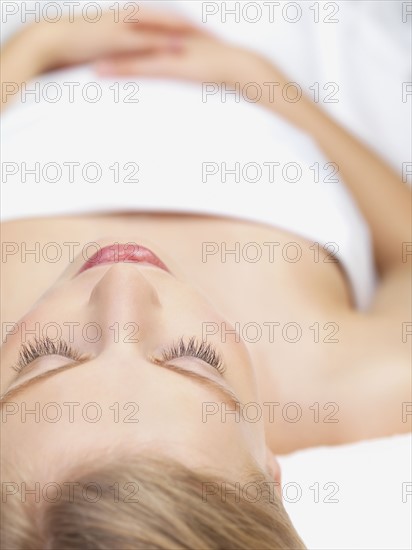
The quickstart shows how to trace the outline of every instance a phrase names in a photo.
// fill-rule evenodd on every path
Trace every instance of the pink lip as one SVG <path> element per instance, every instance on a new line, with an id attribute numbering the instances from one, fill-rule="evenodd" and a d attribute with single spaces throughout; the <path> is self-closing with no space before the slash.
<path id="1" fill-rule="evenodd" d="M 77 274 L 79 274 L 91 268 L 99 265 L 117 263 L 121 262 L 128 263 L 147 263 L 160 268 L 168 272 L 170 272 L 166 265 L 150 250 L 142 246 L 135 243 L 122 244 L 118 243 L 114 243 L 114 244 L 104 247 L 99 250 L 85 262 Z"/>

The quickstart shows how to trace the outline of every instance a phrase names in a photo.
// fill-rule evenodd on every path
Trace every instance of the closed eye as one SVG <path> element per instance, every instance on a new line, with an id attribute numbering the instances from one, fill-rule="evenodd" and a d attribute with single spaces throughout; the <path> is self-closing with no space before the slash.
<path id="1" fill-rule="evenodd" d="M 53 340 L 47 337 L 43 338 L 35 338 L 31 341 L 23 343 L 20 349 L 18 362 L 10 367 L 19 374 L 23 371 L 37 359 L 44 356 L 50 356 L 54 355 L 68 358 L 74 361 L 81 361 L 86 357 L 73 348 L 63 339 Z"/>
<path id="2" fill-rule="evenodd" d="M 62 339 L 54 340 L 47 337 L 43 338 L 37 338 L 27 343 L 23 343 L 20 350 L 17 363 L 11 367 L 19 374 L 40 357 L 54 355 L 68 358 L 76 362 L 83 362 L 91 357 L 80 353 Z M 162 357 L 165 362 L 181 357 L 196 357 L 204 361 L 216 369 L 222 374 L 226 371 L 221 357 L 211 344 L 204 341 L 198 341 L 195 337 L 191 337 L 186 344 L 182 336 L 175 345 L 175 343 L 162 351 Z"/>
<path id="3" fill-rule="evenodd" d="M 155 364 L 172 372 L 174 372 L 212 389 L 235 408 L 242 407 L 241 403 L 237 396 L 225 385 L 213 379 L 203 375 L 197 372 L 168 363 L 156 362 Z M 30 378 L 6 391 L 0 398 L 0 405 L 11 398 L 16 396 L 35 384 L 51 378 L 57 374 L 76 367 L 89 365 L 93 362 L 89 358 L 75 362 L 71 361 L 70 363 L 54 368 Z"/>

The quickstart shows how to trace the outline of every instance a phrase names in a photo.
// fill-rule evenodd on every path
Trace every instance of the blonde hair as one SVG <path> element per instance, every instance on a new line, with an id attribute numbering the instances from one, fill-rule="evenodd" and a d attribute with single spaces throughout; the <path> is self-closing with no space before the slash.
<path id="1" fill-rule="evenodd" d="M 199 550 L 257 549 L 262 550 L 289 549 L 305 549 L 278 495 L 273 489 L 273 481 L 265 473 L 253 468 L 243 483 L 213 475 L 209 471 L 192 469 L 169 457 L 146 454 L 139 455 L 92 465 L 88 463 L 65 474 L 63 482 L 59 482 L 61 495 L 51 483 L 53 495 L 48 491 L 37 505 L 23 501 L 21 489 L 2 503 L 2 548 L 9 550 L 129 550 L 148 549 L 169 550 L 176 549 Z"/>

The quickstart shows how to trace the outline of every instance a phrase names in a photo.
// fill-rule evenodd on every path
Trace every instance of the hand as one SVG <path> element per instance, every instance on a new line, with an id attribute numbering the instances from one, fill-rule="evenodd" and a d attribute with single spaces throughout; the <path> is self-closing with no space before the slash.
<path id="1" fill-rule="evenodd" d="M 197 29 L 187 33 L 176 34 L 171 48 L 149 52 L 145 55 L 117 55 L 109 56 L 95 64 L 97 72 L 102 75 L 127 75 L 174 78 L 202 82 L 211 82 L 232 84 L 244 81 L 248 82 L 263 75 L 263 67 L 268 67 L 268 62 L 258 55 L 251 51 L 240 48 L 225 42 L 206 32 Z"/>
<path id="2" fill-rule="evenodd" d="M 286 76 L 267 60 L 255 52 L 227 43 L 212 35 L 199 29 L 185 34 L 181 33 L 176 35 L 173 49 L 152 51 L 142 55 L 121 55 L 109 56 L 95 64 L 97 72 L 105 76 L 141 76 L 175 78 L 220 85 L 224 84 L 237 88 L 244 98 L 248 98 L 248 85 L 252 83 L 250 100 L 259 103 L 297 126 L 301 126 L 302 119 L 307 116 L 310 100 L 303 95 L 296 103 L 288 101 L 283 92 L 284 88 L 289 82 Z M 256 100 L 256 88 L 261 93 Z"/>
<path id="3" fill-rule="evenodd" d="M 173 46 L 174 36 L 179 33 L 183 34 L 194 30 L 193 25 L 180 16 L 161 11 L 157 11 L 141 5 L 135 21 L 122 21 L 116 22 L 113 11 L 104 11 L 100 20 L 94 23 L 89 22 L 80 16 L 75 17 L 72 21 L 67 18 L 54 23 L 44 22 L 31 24 L 22 33 L 28 48 L 36 50 L 42 71 L 95 61 L 100 58 L 111 55 L 138 54 L 166 50 Z"/>

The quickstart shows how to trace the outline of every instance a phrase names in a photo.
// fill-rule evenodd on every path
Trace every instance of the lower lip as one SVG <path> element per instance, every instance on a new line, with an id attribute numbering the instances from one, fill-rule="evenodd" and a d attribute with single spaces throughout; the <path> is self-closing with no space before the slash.
<path id="1" fill-rule="evenodd" d="M 119 263 L 142 263 L 149 264 L 164 270 L 170 272 L 166 265 L 150 250 L 140 245 L 134 243 L 124 244 L 115 243 L 113 244 L 102 248 L 96 252 L 93 256 L 89 258 L 78 272 L 79 274 L 91 268 L 101 265 Z"/>

